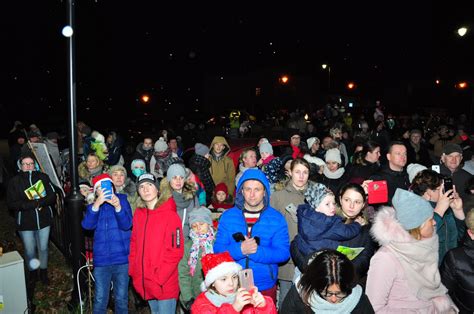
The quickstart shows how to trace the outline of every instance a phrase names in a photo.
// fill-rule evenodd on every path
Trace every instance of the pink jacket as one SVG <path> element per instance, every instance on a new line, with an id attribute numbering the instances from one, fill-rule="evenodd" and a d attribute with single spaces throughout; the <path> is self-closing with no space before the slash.
<path id="1" fill-rule="evenodd" d="M 428 314 L 441 313 L 448 313 L 439 309 L 449 309 L 451 305 L 451 299 L 446 295 L 441 295 L 428 300 L 423 300 L 417 297 L 414 290 L 410 287 L 404 270 L 401 264 L 391 249 L 386 246 L 391 242 L 406 242 L 410 241 L 411 237 L 399 224 L 395 217 L 395 213 L 393 208 L 383 208 L 377 214 L 371 231 L 374 237 L 382 246 L 371 259 L 368 274 L 366 288 L 366 293 L 373 307 L 375 313 L 424 313 Z"/>
<path id="2" fill-rule="evenodd" d="M 197 298 L 193 304 L 191 310 L 191 314 L 237 314 L 240 312 L 236 312 L 232 306 L 232 304 L 226 303 L 221 306 L 222 307 L 217 307 L 205 296 L 205 292 L 202 292 Z M 260 308 L 256 308 L 250 305 L 245 306 L 243 310 L 239 313 L 246 314 L 277 314 L 276 308 L 271 298 L 266 296 L 264 296 L 266 303 L 264 307 Z"/>

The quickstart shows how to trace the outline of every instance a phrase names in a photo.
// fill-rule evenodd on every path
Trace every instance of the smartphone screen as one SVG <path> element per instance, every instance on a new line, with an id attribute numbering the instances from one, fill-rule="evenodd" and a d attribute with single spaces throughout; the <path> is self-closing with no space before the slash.
<path id="1" fill-rule="evenodd" d="M 453 189 L 453 185 L 452 178 L 445 178 L 444 181 L 444 191 L 446 192 Z"/>
<path id="2" fill-rule="evenodd" d="M 105 195 L 105 199 L 109 200 L 112 199 L 113 190 L 112 187 L 112 182 L 108 180 L 105 180 L 101 182 L 101 187 Z"/>
<path id="3" fill-rule="evenodd" d="M 254 282 L 253 273 L 252 269 L 242 269 L 244 270 L 240 270 L 238 274 L 239 278 L 240 287 L 244 288 L 248 291 L 250 291 L 254 286 Z"/>

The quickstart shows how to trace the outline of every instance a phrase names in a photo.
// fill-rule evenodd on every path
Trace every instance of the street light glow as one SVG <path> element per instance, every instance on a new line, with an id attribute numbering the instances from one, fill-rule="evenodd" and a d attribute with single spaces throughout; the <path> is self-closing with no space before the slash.
<path id="1" fill-rule="evenodd" d="M 322 69 L 325 69 L 329 66 L 327 64 L 323 64 L 321 65 Z"/>
<path id="2" fill-rule="evenodd" d="M 280 81 L 284 84 L 286 84 L 289 80 L 288 76 L 284 75 L 280 78 Z"/>
<path id="3" fill-rule="evenodd" d="M 142 94 L 141 101 L 144 103 L 148 103 L 150 101 L 150 97 L 148 95 L 144 94 L 143 96 Z"/>
<path id="4" fill-rule="evenodd" d="M 347 88 L 350 89 L 354 89 L 355 87 L 355 83 L 351 82 L 350 81 L 347 85 Z"/>
<path id="5" fill-rule="evenodd" d="M 467 82 L 463 81 L 461 82 L 460 82 L 455 86 L 459 89 L 466 89 L 468 86 Z"/>
<path id="6" fill-rule="evenodd" d="M 468 30 L 467 27 L 460 27 L 457 31 L 458 35 L 461 37 L 465 36 Z"/>

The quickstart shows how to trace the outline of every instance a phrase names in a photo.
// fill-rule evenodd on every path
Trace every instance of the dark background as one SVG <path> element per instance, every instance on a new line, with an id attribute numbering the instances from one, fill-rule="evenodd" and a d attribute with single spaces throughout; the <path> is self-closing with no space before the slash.
<path id="1" fill-rule="evenodd" d="M 354 96 L 359 106 L 373 106 L 376 99 L 381 99 L 387 111 L 397 113 L 439 108 L 455 113 L 470 113 L 473 99 L 472 87 L 462 91 L 456 90 L 453 84 L 462 79 L 472 83 L 474 39 L 472 31 L 462 38 L 455 33 L 461 25 L 474 26 L 473 1 L 437 3 L 426 1 L 395 2 L 379 1 L 338 1 L 331 3 L 271 3 L 251 4 L 231 2 L 189 4 L 182 1 L 173 6 L 155 1 L 134 1 L 76 0 L 76 67 L 78 119 L 86 121 L 94 127 L 139 124 L 143 121 L 174 120 L 180 115 L 203 120 L 212 115 L 233 108 L 245 109 L 259 117 L 273 109 L 301 107 L 310 111 L 322 106 L 328 101 L 328 95 Z M 2 135 L 11 128 L 14 120 L 21 120 L 26 124 L 34 122 L 41 128 L 65 128 L 67 107 L 67 41 L 60 33 L 66 22 L 66 1 L 3 1 L 0 7 L 2 69 L 0 73 L 0 107 Z M 331 80 L 328 88 L 328 72 L 320 67 L 323 62 L 331 65 Z M 151 101 L 145 105 L 138 100 L 143 93 L 150 95 Z M 356 81 L 357 89 L 350 91 L 345 87 L 348 81 Z M 291 79 L 283 85 L 277 80 L 284 73 Z M 256 96 L 256 88 L 260 88 L 260 95 Z"/>

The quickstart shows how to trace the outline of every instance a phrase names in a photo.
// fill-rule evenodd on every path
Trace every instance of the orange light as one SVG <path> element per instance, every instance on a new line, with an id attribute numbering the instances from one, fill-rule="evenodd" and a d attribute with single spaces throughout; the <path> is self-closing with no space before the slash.
<path id="1" fill-rule="evenodd" d="M 467 82 L 462 81 L 464 82 L 459 82 L 456 87 L 459 89 L 464 89 L 468 87 L 468 86 Z"/>
<path id="2" fill-rule="evenodd" d="M 145 94 L 141 96 L 141 101 L 144 103 L 148 103 L 150 101 L 150 97 L 147 95 Z"/>
<path id="3" fill-rule="evenodd" d="M 354 89 L 356 87 L 355 83 L 351 82 L 350 81 L 347 85 L 347 88 L 350 89 Z"/>
<path id="4" fill-rule="evenodd" d="M 285 75 L 281 77 L 280 80 L 283 84 L 286 84 L 289 80 L 288 76 Z"/>
<path id="5" fill-rule="evenodd" d="M 434 82 L 438 85 L 440 84 L 440 80 L 438 79 Z"/>

